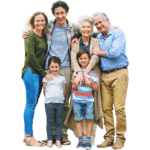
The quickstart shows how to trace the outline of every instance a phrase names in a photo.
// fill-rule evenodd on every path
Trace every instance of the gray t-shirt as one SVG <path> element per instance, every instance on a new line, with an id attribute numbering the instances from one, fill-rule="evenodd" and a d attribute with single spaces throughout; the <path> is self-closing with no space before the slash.
<path id="1" fill-rule="evenodd" d="M 66 81 L 65 77 L 60 75 L 58 78 L 54 78 L 52 81 L 48 81 L 44 78 L 43 77 L 43 82 L 46 82 L 47 84 L 46 90 L 45 93 L 45 99 L 44 103 L 63 103 L 63 102 L 65 98 L 63 93 L 63 89 L 62 87 L 65 83 L 66 85 Z"/>

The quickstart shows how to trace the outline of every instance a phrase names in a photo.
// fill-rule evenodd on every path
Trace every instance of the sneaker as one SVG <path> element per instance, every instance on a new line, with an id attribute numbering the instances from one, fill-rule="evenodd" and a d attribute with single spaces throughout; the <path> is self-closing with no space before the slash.
<path id="1" fill-rule="evenodd" d="M 77 148 L 80 148 L 78 149 L 83 148 L 84 148 L 84 146 L 83 139 L 79 139 L 79 144 L 78 142 Z"/>
<path id="2" fill-rule="evenodd" d="M 85 145 L 85 149 L 88 150 L 92 149 L 91 148 L 91 143 L 89 139 L 86 139 Z"/>

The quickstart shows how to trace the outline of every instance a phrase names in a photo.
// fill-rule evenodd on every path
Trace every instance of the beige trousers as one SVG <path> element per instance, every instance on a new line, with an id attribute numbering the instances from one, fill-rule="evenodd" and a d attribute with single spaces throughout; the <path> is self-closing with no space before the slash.
<path id="1" fill-rule="evenodd" d="M 104 124 L 106 129 L 106 133 L 104 137 L 106 139 L 107 137 L 111 139 L 112 140 L 114 139 L 115 131 L 113 113 L 113 105 L 114 105 L 116 116 L 116 130 L 117 138 L 121 140 L 123 142 L 125 142 L 125 137 L 124 135 L 126 131 L 126 121 L 125 106 L 125 102 L 128 84 L 128 69 L 122 69 L 107 73 L 102 72 L 101 81 L 101 86 L 102 98 L 104 117 Z"/>

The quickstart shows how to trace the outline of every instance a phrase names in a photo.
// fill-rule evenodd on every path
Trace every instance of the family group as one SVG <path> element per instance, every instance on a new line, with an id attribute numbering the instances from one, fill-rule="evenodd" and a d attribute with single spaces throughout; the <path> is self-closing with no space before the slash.
<path id="1" fill-rule="evenodd" d="M 44 12 L 37 12 L 33 14 L 29 21 L 29 24 L 32 30 L 23 33 L 23 37 L 25 40 L 25 59 L 24 66 L 22 70 L 22 78 L 24 82 L 26 90 L 26 104 L 24 112 L 24 118 L 25 134 L 24 141 L 26 145 L 31 146 L 44 147 L 46 142 L 47 147 L 52 147 L 54 142 L 59 149 L 63 145 L 69 145 L 72 143 L 68 138 L 67 130 L 69 129 L 73 131 L 78 140 L 77 148 L 82 148 L 91 149 L 95 138 L 97 125 L 103 130 L 103 119 L 106 130 L 103 143 L 97 145 L 98 148 L 112 146 L 113 149 L 121 149 L 124 145 L 126 139 L 124 135 L 126 131 L 126 122 L 125 103 L 128 85 L 128 68 L 129 62 L 126 53 L 126 41 L 124 33 L 120 29 L 112 27 L 106 14 L 102 12 L 97 12 L 91 16 L 83 16 L 79 18 L 77 25 L 71 22 L 66 18 L 69 11 L 69 7 L 67 3 L 63 1 L 57 1 L 52 4 L 51 11 L 55 18 L 54 20 L 49 20 Z M 47 140 L 38 141 L 34 138 L 33 131 L 33 121 L 35 108 L 38 102 L 43 86 L 45 101 L 44 99 L 47 122 Z M 116 126 L 114 125 L 113 105 L 115 109 L 116 118 Z M 99 33 L 94 33 L 93 30 L 94 24 Z M 114 142 L 115 132 L 117 134 L 116 139 Z"/>

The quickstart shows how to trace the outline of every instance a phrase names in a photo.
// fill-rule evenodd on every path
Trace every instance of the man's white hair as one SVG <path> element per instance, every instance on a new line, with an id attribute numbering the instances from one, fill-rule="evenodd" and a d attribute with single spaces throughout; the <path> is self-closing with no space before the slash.
<path id="1" fill-rule="evenodd" d="M 110 19 L 106 13 L 101 11 L 97 11 L 92 14 L 93 19 L 93 21 L 95 17 L 101 15 L 105 21 L 106 20 L 108 19 L 110 24 L 111 24 L 111 20 Z"/>
<path id="2" fill-rule="evenodd" d="M 81 16 L 78 20 L 78 24 L 77 24 L 80 30 L 82 23 L 86 21 L 90 23 L 92 28 L 93 28 L 93 23 L 94 25 L 92 17 L 88 16 Z"/>

